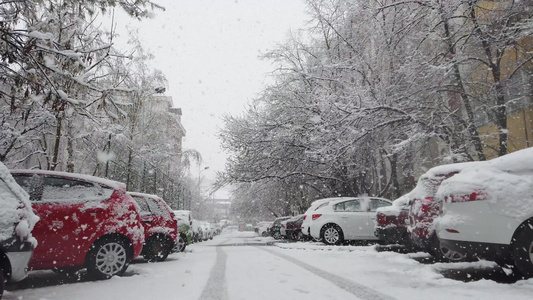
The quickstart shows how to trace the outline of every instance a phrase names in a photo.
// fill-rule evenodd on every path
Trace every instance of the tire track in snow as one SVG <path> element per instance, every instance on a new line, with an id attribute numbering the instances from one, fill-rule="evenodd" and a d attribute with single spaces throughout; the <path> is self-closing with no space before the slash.
<path id="1" fill-rule="evenodd" d="M 360 299 L 365 300 L 393 300 L 396 299 L 392 297 L 375 290 L 342 277 L 333 274 L 305 263 L 292 257 L 286 255 L 266 248 L 267 247 L 256 247 L 284 259 L 295 264 L 320 277 L 330 282 L 347 291 Z"/>
<path id="2" fill-rule="evenodd" d="M 217 252 L 217 256 L 215 264 L 212 270 L 206 286 L 203 291 L 200 297 L 200 300 L 228 300 L 228 292 L 225 277 L 226 268 L 227 254 L 223 251 L 221 247 L 216 247 Z"/>

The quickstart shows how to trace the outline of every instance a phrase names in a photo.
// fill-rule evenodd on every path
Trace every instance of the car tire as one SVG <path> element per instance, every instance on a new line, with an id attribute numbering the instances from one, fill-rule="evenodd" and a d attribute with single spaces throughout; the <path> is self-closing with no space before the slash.
<path id="1" fill-rule="evenodd" d="M 529 278 L 533 277 L 533 221 L 529 221 L 521 225 L 518 232 L 514 238 L 514 242 L 512 244 L 512 254 L 515 266 L 525 278 Z"/>
<path id="2" fill-rule="evenodd" d="M 261 237 L 267 237 L 268 235 L 269 234 L 265 231 L 263 231 L 261 235 L 263 236 Z"/>
<path id="3" fill-rule="evenodd" d="M 187 245 L 187 238 L 180 234 L 178 237 L 177 244 L 177 248 L 178 252 L 184 252 Z"/>
<path id="4" fill-rule="evenodd" d="M 278 240 L 282 239 L 282 236 L 280 232 L 275 232 L 273 235 L 274 239 Z"/>
<path id="5" fill-rule="evenodd" d="M 98 240 L 92 245 L 88 253 L 87 262 L 87 272 L 89 275 L 98 279 L 108 279 L 115 275 L 120 275 L 125 272 L 131 261 L 131 256 L 124 241 L 110 238 L 103 238 L 105 239 Z"/>
<path id="6" fill-rule="evenodd" d="M 433 235 L 431 238 L 430 248 L 429 246 L 428 253 L 434 257 L 443 262 L 462 262 L 467 260 L 465 255 L 447 248 L 441 245 L 440 241 L 436 235 Z"/>
<path id="7" fill-rule="evenodd" d="M 337 245 L 343 242 L 344 239 L 342 230 L 338 225 L 334 224 L 327 224 L 322 227 L 321 232 L 321 241 L 326 244 L 329 245 Z"/>
<path id="8" fill-rule="evenodd" d="M 171 248 L 172 246 L 167 237 L 163 236 L 151 236 L 145 243 L 146 250 L 144 253 L 144 258 L 151 262 L 160 262 L 166 260 L 166 259 L 172 250 Z"/>

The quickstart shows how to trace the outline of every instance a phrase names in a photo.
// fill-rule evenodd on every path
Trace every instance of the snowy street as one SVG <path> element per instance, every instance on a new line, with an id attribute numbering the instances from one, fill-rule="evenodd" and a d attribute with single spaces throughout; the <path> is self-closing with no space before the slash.
<path id="1" fill-rule="evenodd" d="M 135 260 L 124 276 L 102 281 L 89 281 L 82 275 L 80 283 L 70 279 L 64 279 L 50 271 L 31 272 L 29 278 L 17 285 L 10 285 L 3 299 L 21 300 L 52 299 L 193 299 L 360 299 L 496 299 L 499 295 L 515 299 L 530 299 L 533 292 L 533 279 L 517 281 L 513 283 L 500 283 L 507 279 L 500 269 L 490 262 L 458 263 L 439 263 L 431 262 L 428 255 L 423 253 L 403 254 L 387 251 L 376 251 L 375 246 L 326 246 L 320 243 L 289 243 L 279 242 L 270 237 L 265 238 L 259 237 L 253 232 L 241 232 L 229 229 L 209 241 L 190 245 L 185 252 L 172 254 L 164 263 L 148 263 L 141 259 Z M 476 276 L 490 278 L 477 280 Z M 454 273 L 460 280 L 452 279 Z"/>

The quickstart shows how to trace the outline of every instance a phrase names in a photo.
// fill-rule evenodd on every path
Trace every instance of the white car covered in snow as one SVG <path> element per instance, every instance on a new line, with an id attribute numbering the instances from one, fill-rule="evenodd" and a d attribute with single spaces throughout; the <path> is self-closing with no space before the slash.
<path id="1" fill-rule="evenodd" d="M 0 220 L 0 298 L 3 293 L 5 281 L 19 281 L 23 279 L 27 276 L 28 264 L 32 256 L 33 251 L 37 243 L 36 239 L 32 237 L 31 232 L 34 226 L 39 219 L 33 212 L 29 196 L 17 183 L 12 176 L 7 168 L 0 162 L 0 203 L 1 207 Z"/>
<path id="2" fill-rule="evenodd" d="M 273 222 L 271 221 L 261 221 L 255 226 L 254 231 L 260 235 L 258 236 L 266 237 L 270 235 L 269 230 Z"/>
<path id="3" fill-rule="evenodd" d="M 443 215 L 436 220 L 436 231 L 442 245 L 459 252 L 471 256 L 495 261 L 502 264 L 513 264 L 525 277 L 533 277 L 533 148 L 528 148 L 473 166 L 442 182 L 437 194 L 438 198 L 443 199 Z"/>
<path id="4" fill-rule="evenodd" d="M 356 240 L 376 240 L 377 238 L 374 234 L 375 221 L 376 217 L 376 209 L 379 207 L 389 206 L 393 203 L 387 199 L 371 197 L 354 197 L 352 198 L 343 198 L 322 203 L 311 215 L 310 233 L 313 238 L 330 245 L 343 243 L 343 241 Z"/>
<path id="5" fill-rule="evenodd" d="M 349 198 L 338 197 L 336 198 L 329 198 L 319 199 L 311 203 L 310 207 L 308 208 L 304 214 L 304 219 L 301 226 L 301 230 L 302 234 L 306 236 L 310 236 L 309 226 L 311 223 L 311 217 L 314 211 L 320 207 L 321 205 L 330 201 L 343 199 L 347 199 Z"/>

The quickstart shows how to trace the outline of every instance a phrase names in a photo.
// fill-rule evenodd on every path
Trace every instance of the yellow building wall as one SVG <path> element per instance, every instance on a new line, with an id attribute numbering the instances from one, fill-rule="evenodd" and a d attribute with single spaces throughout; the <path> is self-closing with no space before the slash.
<path id="1" fill-rule="evenodd" d="M 530 107 L 507 117 L 507 122 L 509 135 L 508 142 L 508 152 L 510 153 L 515 151 L 533 146 L 533 107 Z M 488 159 L 494 158 L 498 156 L 499 142 L 499 137 L 497 127 L 493 124 L 488 124 L 477 129 L 484 146 L 484 152 Z"/>

